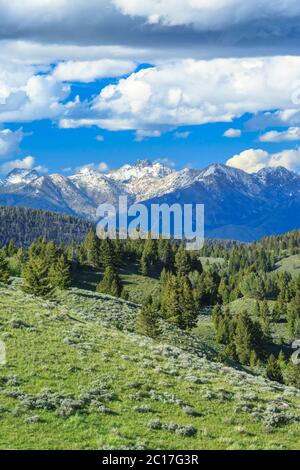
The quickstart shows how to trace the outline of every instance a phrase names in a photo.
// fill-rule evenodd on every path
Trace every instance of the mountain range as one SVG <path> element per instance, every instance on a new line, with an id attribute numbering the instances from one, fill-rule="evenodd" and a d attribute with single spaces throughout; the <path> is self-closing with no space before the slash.
<path id="1" fill-rule="evenodd" d="M 86 167 L 70 177 L 58 174 L 40 175 L 36 170 L 14 169 L 0 182 L 0 205 L 22 206 L 59 212 L 95 221 L 97 207 L 104 202 L 117 204 L 119 195 L 127 195 L 129 202 L 143 202 L 148 205 L 152 203 L 184 204 L 197 203 L 205 204 L 205 235 L 210 238 L 233 239 L 250 242 L 263 236 L 286 232 L 300 227 L 300 175 L 281 167 L 264 169 L 254 174 L 220 164 L 213 164 L 201 170 L 187 168 L 177 171 L 159 163 L 154 163 L 144 160 L 132 165 L 126 165 L 105 175 Z"/>

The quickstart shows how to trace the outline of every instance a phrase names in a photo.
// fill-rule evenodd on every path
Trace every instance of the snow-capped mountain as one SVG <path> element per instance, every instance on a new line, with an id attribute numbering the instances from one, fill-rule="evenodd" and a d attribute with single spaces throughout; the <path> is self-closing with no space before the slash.
<path id="1" fill-rule="evenodd" d="M 147 204 L 156 203 L 205 204 L 205 212 L 206 236 L 211 237 L 251 240 L 267 235 L 300 228 L 300 175 L 283 168 L 266 168 L 255 174 L 248 174 L 241 170 L 219 164 L 212 165 L 202 170 L 185 169 L 177 171 L 159 163 L 152 163 L 148 161 L 139 161 L 134 165 L 126 165 L 106 175 L 91 169 L 84 169 L 71 176 L 65 176 L 57 174 L 40 176 L 35 170 L 14 169 L 0 184 L 0 205 L 16 205 L 51 210 L 95 220 L 97 207 L 103 202 L 117 204 L 119 195 L 126 195 L 130 203 L 137 201 Z"/>
<path id="2" fill-rule="evenodd" d="M 31 170 L 21 169 L 15 168 L 17 169 L 14 169 L 7 175 L 5 179 L 2 183 L 2 185 L 6 186 L 15 185 L 19 185 L 29 183 L 40 176 L 36 170 Z"/>

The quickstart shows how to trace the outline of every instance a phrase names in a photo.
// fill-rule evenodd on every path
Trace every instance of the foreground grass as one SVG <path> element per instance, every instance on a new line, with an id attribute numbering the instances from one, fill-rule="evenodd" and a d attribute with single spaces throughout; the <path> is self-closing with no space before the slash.
<path id="1" fill-rule="evenodd" d="M 17 289 L 1 287 L 0 292 L 0 339 L 6 344 L 7 364 L 0 367 L 0 448 L 5 449 L 185 449 L 300 449 L 300 392 L 239 371 L 234 370 L 208 360 L 194 338 L 179 334 L 174 342 L 175 330 L 165 328 L 162 339 L 156 342 L 136 335 L 132 332 L 139 308 L 135 305 L 75 288 L 60 294 L 56 302 L 48 302 L 25 295 Z M 178 347 L 167 344 L 176 343 Z"/>

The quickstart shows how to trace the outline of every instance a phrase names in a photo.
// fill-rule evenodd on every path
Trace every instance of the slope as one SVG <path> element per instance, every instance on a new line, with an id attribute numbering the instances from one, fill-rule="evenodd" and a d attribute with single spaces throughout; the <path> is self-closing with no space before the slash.
<path id="1" fill-rule="evenodd" d="M 213 362 L 203 356 L 203 350 L 194 345 L 193 338 L 165 328 L 163 337 L 157 342 L 136 335 L 131 331 L 139 308 L 135 305 L 77 289 L 62 293 L 56 301 L 44 301 L 24 294 L 15 287 L 0 287 L 0 338 L 6 345 L 7 364 L 0 366 L 0 414 L 1 424 L 0 447 L 8 449 L 202 449 L 296 449 L 300 444 L 299 416 L 300 392 Z M 178 333 L 177 346 L 169 345 Z"/>

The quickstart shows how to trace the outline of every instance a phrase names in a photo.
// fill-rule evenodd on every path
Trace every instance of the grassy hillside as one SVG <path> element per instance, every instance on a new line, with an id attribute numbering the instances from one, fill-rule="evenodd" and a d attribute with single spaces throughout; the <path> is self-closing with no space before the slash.
<path id="1" fill-rule="evenodd" d="M 133 330 L 139 306 L 77 288 L 62 293 L 55 302 L 40 300 L 23 293 L 16 288 L 0 288 L 0 339 L 6 344 L 7 364 L 0 367 L 0 447 L 8 449 L 152 449 L 298 449 L 300 444 L 300 391 L 273 383 L 261 378 L 217 364 L 204 357 L 204 349 L 209 355 L 209 349 L 197 338 L 162 324 L 163 336 L 157 341 L 134 335 Z"/>
<path id="2" fill-rule="evenodd" d="M 277 271 L 285 271 L 290 272 L 293 277 L 296 277 L 300 275 L 300 255 L 294 255 L 282 259 L 282 260 L 277 263 Z"/>

